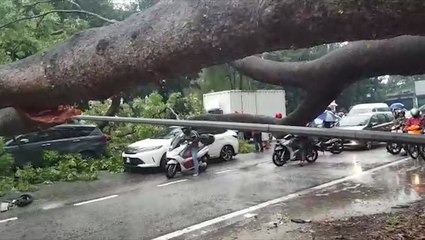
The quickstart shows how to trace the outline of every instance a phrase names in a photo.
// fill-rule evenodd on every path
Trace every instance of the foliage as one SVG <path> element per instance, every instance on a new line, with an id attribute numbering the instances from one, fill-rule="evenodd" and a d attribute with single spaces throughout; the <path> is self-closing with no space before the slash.
<path id="1" fill-rule="evenodd" d="M 4 144 L 5 144 L 3 138 L 0 138 L 0 176 L 9 176 L 13 173 L 12 169 L 14 162 L 14 158 L 9 154 L 5 151 Z"/>
<path id="2" fill-rule="evenodd" d="M 2 177 L 0 174 L 0 194 L 11 191 L 33 191 L 38 189 L 32 184 L 38 184 L 46 182 L 63 181 L 89 181 L 98 179 L 98 171 L 107 171 L 113 173 L 120 173 L 124 171 L 124 167 L 119 156 L 120 155 L 107 155 L 100 159 L 83 159 L 81 155 L 77 154 L 62 154 L 52 151 L 46 151 L 43 156 L 43 161 L 46 163 L 44 168 L 35 168 L 28 164 L 21 169 L 17 169 L 13 176 Z"/>
<path id="3" fill-rule="evenodd" d="M 248 142 L 243 140 L 239 140 L 239 153 L 242 154 L 247 153 L 251 153 L 255 151 L 255 149 L 254 145 L 248 143 Z"/>
<path id="4" fill-rule="evenodd" d="M 71 18 L 61 19 L 57 13 L 52 13 L 40 18 L 28 19 L 24 21 L 16 21 L 23 18 L 31 18 L 42 13 L 48 12 L 56 9 L 52 2 L 44 2 L 36 5 L 36 0 L 19 1 L 9 0 L 3 0 L 0 4 L 0 26 L 15 21 L 16 22 L 0 29 L 0 64 L 18 60 L 32 55 L 51 46 L 63 41 L 79 31 L 88 27 L 87 22 L 78 18 Z"/>

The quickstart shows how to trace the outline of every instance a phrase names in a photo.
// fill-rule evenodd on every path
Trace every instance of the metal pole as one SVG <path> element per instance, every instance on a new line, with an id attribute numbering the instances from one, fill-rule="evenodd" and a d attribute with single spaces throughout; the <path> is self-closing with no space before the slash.
<path id="1" fill-rule="evenodd" d="M 72 119 L 92 121 L 104 121 L 128 123 L 173 126 L 182 126 L 198 128 L 224 129 L 228 129 L 244 131 L 256 131 L 291 134 L 320 137 L 335 137 L 344 139 L 363 140 L 373 141 L 392 142 L 402 143 L 425 144 L 425 136 L 421 135 L 412 135 L 408 134 L 384 132 L 365 130 L 347 130 L 335 128 L 329 129 L 290 126 L 282 125 L 259 124 L 253 123 L 227 122 L 211 121 L 178 120 L 166 119 L 135 118 L 129 117 L 118 117 L 96 116 L 81 115 L 73 117 Z"/>

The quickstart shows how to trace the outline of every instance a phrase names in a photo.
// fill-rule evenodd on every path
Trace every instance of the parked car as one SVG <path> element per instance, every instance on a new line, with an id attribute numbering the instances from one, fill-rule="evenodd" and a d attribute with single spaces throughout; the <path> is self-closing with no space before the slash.
<path id="1" fill-rule="evenodd" d="M 380 113 L 378 112 L 376 113 L 366 113 L 354 115 L 349 115 L 341 119 L 338 127 L 339 129 L 354 130 L 383 130 L 385 131 L 390 130 L 391 126 L 385 124 L 387 123 L 389 124 L 394 121 L 393 115 L 384 112 Z M 361 148 L 370 149 L 374 146 L 379 144 L 379 142 L 370 141 L 354 140 L 344 140 L 344 147 L 349 148 Z"/>
<path id="2" fill-rule="evenodd" d="M 21 167 L 28 163 L 32 163 L 32 166 L 39 167 L 43 166 L 42 156 L 44 151 L 56 151 L 60 153 L 80 153 L 85 157 L 96 158 L 103 154 L 107 146 L 107 142 L 111 139 L 106 135 L 95 125 L 82 125 L 66 124 L 53 127 L 49 129 L 18 136 L 6 142 L 5 147 L 6 151 L 14 156 L 16 166 Z"/>
<path id="3" fill-rule="evenodd" d="M 369 103 L 365 104 L 359 104 L 352 107 L 347 115 L 354 115 L 366 113 L 379 112 L 390 112 L 391 114 L 391 111 L 389 107 L 386 103 Z"/>
<path id="4" fill-rule="evenodd" d="M 166 129 L 163 133 L 153 138 L 145 139 L 134 143 L 128 146 L 122 153 L 123 161 L 127 169 L 136 168 L 141 168 L 160 167 L 164 170 L 167 161 L 166 154 L 171 145 L 172 140 L 178 135 L 183 134 L 181 128 L 182 127 L 171 127 Z M 226 161 L 231 159 L 239 152 L 239 145 L 237 133 L 234 131 L 229 130 L 221 131 L 211 131 L 205 132 L 199 132 L 200 134 L 205 133 L 209 133 L 214 135 L 215 139 L 214 143 L 209 146 L 209 154 L 211 158 L 221 158 Z"/>

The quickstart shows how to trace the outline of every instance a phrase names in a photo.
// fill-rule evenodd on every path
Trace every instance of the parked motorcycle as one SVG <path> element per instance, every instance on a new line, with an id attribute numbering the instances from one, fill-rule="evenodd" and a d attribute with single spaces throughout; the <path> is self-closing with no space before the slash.
<path id="1" fill-rule="evenodd" d="M 304 149 L 305 155 L 305 160 L 310 163 L 315 162 L 318 157 L 318 152 L 313 142 L 310 138 L 302 136 L 297 136 L 289 134 L 290 135 L 285 136 L 282 140 L 278 140 L 275 146 L 273 156 L 273 163 L 277 166 L 282 166 L 289 161 L 294 161 L 303 159 L 301 155 Z"/>
<path id="2" fill-rule="evenodd" d="M 422 152 L 423 147 L 413 144 L 408 144 L 407 147 L 407 151 L 410 156 L 414 159 L 417 159 Z M 422 134 L 422 127 L 418 125 L 412 125 L 406 129 L 408 134 L 412 134 L 417 135 Z"/>
<path id="3" fill-rule="evenodd" d="M 169 150 L 166 155 L 167 157 L 166 174 L 167 178 L 173 178 L 179 170 L 183 173 L 190 171 L 194 169 L 194 167 L 191 150 L 190 146 L 191 142 L 185 139 L 183 135 L 178 135 L 173 141 Z M 197 156 L 199 163 L 199 171 L 202 172 L 206 170 L 208 165 L 209 156 L 208 152 L 209 150 L 208 145 L 212 144 L 215 140 L 213 135 L 208 135 L 204 134 L 199 137 L 200 143 L 200 147 Z"/>
<path id="4" fill-rule="evenodd" d="M 388 142 L 386 146 L 387 151 L 392 154 L 395 155 L 400 153 L 403 148 L 403 144 L 391 142 Z M 400 125 L 395 125 L 391 127 L 391 132 L 394 133 L 402 133 L 402 126 Z"/>
<path id="5" fill-rule="evenodd" d="M 343 139 L 333 138 L 329 138 L 331 139 L 319 139 L 319 140 L 316 145 L 317 150 L 323 152 L 328 151 L 334 154 L 340 154 L 344 149 Z"/>

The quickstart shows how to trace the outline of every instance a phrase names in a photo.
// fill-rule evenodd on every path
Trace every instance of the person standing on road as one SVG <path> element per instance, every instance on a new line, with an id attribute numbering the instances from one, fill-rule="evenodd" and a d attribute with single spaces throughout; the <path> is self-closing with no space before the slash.
<path id="1" fill-rule="evenodd" d="M 183 128 L 182 130 L 185 136 L 185 139 L 188 140 L 190 145 L 189 146 L 191 150 L 191 153 L 193 161 L 194 171 L 194 175 L 195 177 L 199 175 L 199 162 L 197 157 L 199 150 L 199 135 L 196 131 L 192 130 L 189 128 Z"/>
<path id="2" fill-rule="evenodd" d="M 323 126 L 325 128 L 331 128 L 333 123 L 335 123 L 337 118 L 336 118 L 335 114 L 332 110 L 332 108 L 328 106 L 325 111 L 324 113 Z"/>
<path id="3" fill-rule="evenodd" d="M 260 132 L 254 131 L 252 132 L 255 148 L 257 152 L 263 152 L 262 135 L 262 133 Z"/>

